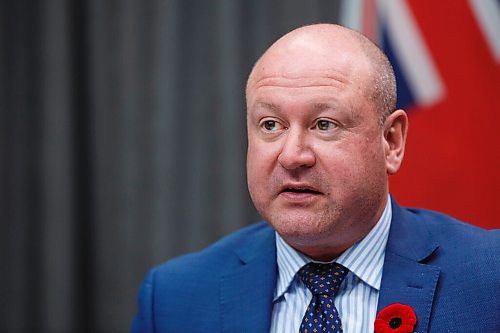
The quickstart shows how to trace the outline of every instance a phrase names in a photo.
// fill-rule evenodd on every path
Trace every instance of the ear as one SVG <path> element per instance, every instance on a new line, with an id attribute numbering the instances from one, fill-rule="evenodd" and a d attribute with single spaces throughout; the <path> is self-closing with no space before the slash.
<path id="1" fill-rule="evenodd" d="M 400 168 L 404 155 L 407 131 L 408 127 L 408 118 L 406 114 L 403 110 L 399 109 L 390 114 L 386 119 L 384 123 L 384 140 L 386 164 L 387 174 L 395 174 Z"/>

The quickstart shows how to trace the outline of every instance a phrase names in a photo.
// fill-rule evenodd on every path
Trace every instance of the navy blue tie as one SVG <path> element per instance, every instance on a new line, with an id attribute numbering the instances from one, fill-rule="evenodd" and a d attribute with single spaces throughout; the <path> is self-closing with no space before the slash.
<path id="1" fill-rule="evenodd" d="M 303 282 L 312 293 L 313 296 L 304 316 L 301 323 L 299 333 L 343 333 L 342 324 L 337 310 L 334 304 L 333 299 L 348 271 L 348 269 L 337 263 L 324 264 L 314 263 L 311 262 L 302 267 L 298 273 Z"/>

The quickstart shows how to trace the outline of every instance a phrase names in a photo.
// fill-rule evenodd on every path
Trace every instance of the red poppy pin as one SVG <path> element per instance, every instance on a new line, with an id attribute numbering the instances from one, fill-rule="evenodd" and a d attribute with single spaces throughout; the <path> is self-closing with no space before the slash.
<path id="1" fill-rule="evenodd" d="M 411 306 L 399 303 L 395 303 L 388 306 L 383 309 L 379 312 L 377 316 L 374 324 L 375 328 L 375 333 L 409 333 L 413 332 L 414 327 L 417 321 L 416 315 L 414 311 Z"/>

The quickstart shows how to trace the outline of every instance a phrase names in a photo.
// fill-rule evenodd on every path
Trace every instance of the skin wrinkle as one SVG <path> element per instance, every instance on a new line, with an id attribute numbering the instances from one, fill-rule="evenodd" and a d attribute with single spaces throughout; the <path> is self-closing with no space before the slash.
<path id="1" fill-rule="evenodd" d="M 285 80 L 291 80 L 289 81 L 305 79 L 313 80 L 317 80 L 321 81 L 323 79 L 334 81 L 343 84 L 347 83 L 347 79 L 340 77 L 335 77 L 327 75 L 304 77 L 295 76 L 288 74 L 276 74 L 263 77 L 259 80 L 254 83 L 255 87 L 250 87 L 256 89 L 254 88 L 264 86 L 267 84 L 259 84 L 259 82 L 270 80 L 271 81 L 278 79 Z M 303 86 L 299 86 L 295 85 L 295 87 L 321 86 L 323 84 L 312 84 L 304 84 Z M 284 83 L 280 80 L 281 84 Z"/>
<path id="2" fill-rule="evenodd" d="M 295 30 L 277 41 L 256 63 L 247 83 L 247 128 L 248 132 L 247 177 L 250 194 L 258 211 L 292 247 L 313 258 L 320 260 L 333 259 L 368 233 L 382 214 L 388 195 L 388 175 L 398 171 L 403 156 L 407 119 L 402 109 L 397 111 L 381 123 L 381 102 L 372 100 L 376 90 L 372 63 L 365 51 L 372 49 L 378 50 L 376 46 L 364 47 L 355 32 L 333 25 L 314 25 Z M 283 191 L 290 186 L 313 189 L 319 193 L 302 193 Z M 338 126 L 317 127 L 317 119 L 327 119 Z M 266 131 L 261 127 L 266 118 Z"/>
<path id="3" fill-rule="evenodd" d="M 293 88 L 303 88 L 317 86 L 317 87 L 326 86 L 330 86 L 332 81 L 339 84 L 344 84 L 348 83 L 348 79 L 343 77 L 347 75 L 337 72 L 341 77 L 335 77 L 330 75 L 326 75 L 322 72 L 319 73 L 322 75 L 316 76 L 312 75 L 315 71 L 311 71 L 308 76 L 295 76 L 288 74 L 275 73 L 271 75 L 263 76 L 260 80 L 255 81 L 251 74 L 251 76 L 247 83 L 247 97 L 248 95 L 248 90 L 266 86 L 273 86 L 278 79 L 281 86 Z M 307 81 L 301 84 L 296 84 L 290 83 L 290 85 L 286 85 L 284 81 L 288 81 L 293 82 L 298 80 Z"/>

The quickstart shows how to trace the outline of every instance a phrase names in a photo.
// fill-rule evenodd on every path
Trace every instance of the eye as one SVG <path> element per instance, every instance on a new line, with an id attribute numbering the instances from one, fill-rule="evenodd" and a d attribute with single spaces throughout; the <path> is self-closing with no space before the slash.
<path id="1" fill-rule="evenodd" d="M 337 126 L 337 124 L 329 120 L 326 120 L 322 119 L 324 120 L 319 120 L 317 121 L 316 126 L 319 130 L 323 131 L 332 130 L 336 128 Z"/>
<path id="2" fill-rule="evenodd" d="M 268 119 L 261 122 L 260 126 L 265 130 L 270 132 L 274 132 L 283 128 L 283 126 L 277 121 Z"/>

